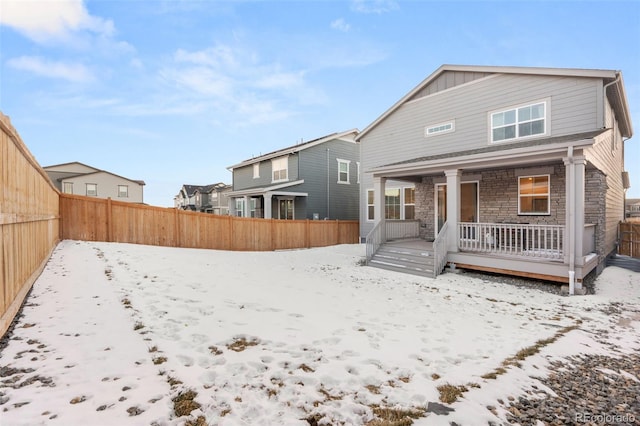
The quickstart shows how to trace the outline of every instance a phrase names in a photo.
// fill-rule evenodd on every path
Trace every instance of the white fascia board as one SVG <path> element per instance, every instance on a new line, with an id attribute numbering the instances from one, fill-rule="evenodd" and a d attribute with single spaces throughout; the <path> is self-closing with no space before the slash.
<path id="1" fill-rule="evenodd" d="M 542 157 L 546 155 L 555 156 L 561 155 L 571 146 L 575 148 L 587 147 L 593 145 L 594 139 L 586 139 L 577 141 L 532 147 L 518 148 L 504 152 L 488 152 L 477 154 L 473 154 L 462 157 L 455 157 L 389 166 L 384 166 L 367 170 L 366 173 L 371 173 L 375 176 L 379 176 L 383 177 L 392 174 L 404 174 L 419 170 L 438 170 L 450 168 L 466 168 L 483 163 L 493 163 L 506 165 L 510 162 L 515 165 L 525 159 L 529 160 L 531 157 L 538 156 Z"/>
<path id="2" fill-rule="evenodd" d="M 304 179 L 301 180 L 293 181 L 267 187 L 253 188 L 242 190 L 226 192 L 228 196 L 234 196 L 257 195 L 261 195 L 267 192 L 275 191 L 279 189 L 297 185 L 304 183 Z"/>

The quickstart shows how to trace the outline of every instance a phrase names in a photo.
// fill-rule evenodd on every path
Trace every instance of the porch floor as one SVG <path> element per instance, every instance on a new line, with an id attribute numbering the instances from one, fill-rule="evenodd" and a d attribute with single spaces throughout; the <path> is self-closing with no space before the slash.
<path id="1" fill-rule="evenodd" d="M 422 250 L 432 252 L 433 248 L 433 243 L 422 239 L 416 238 L 408 238 L 404 239 L 400 239 L 390 240 L 385 243 L 386 245 L 394 247 L 398 247 L 414 249 Z"/>

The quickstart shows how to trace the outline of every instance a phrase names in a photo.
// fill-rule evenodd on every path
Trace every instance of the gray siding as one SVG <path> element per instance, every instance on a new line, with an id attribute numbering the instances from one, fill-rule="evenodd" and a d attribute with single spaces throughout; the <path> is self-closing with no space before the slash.
<path id="1" fill-rule="evenodd" d="M 357 169 L 360 153 L 359 143 L 350 142 L 339 140 L 333 140 L 309 147 L 288 156 L 288 181 L 305 180 L 302 184 L 282 188 L 282 191 L 307 193 L 308 197 L 298 197 L 295 201 L 295 219 L 313 219 L 313 214 L 317 213 L 320 219 L 358 220 L 359 214 L 359 189 Z M 272 164 L 270 159 L 260 162 L 260 178 L 253 179 L 253 165 L 236 168 L 233 172 L 233 191 L 255 188 L 264 188 L 272 185 Z M 338 184 L 338 158 L 350 161 L 349 174 L 349 184 Z M 274 197 L 272 212 L 277 218 L 277 204 Z"/>
<path id="2" fill-rule="evenodd" d="M 604 184 L 601 189 L 604 195 L 606 218 L 603 224 L 604 230 L 603 252 L 601 254 L 606 256 L 616 249 L 617 239 L 618 223 L 624 219 L 624 191 L 622 179 L 622 173 L 624 169 L 624 143 L 618 127 L 618 123 L 612 109 L 607 101 L 605 112 L 605 127 L 614 129 L 610 134 L 585 152 L 586 159 L 604 174 Z M 588 204 L 594 200 L 586 199 L 584 203 Z"/>
<path id="3" fill-rule="evenodd" d="M 415 94 L 410 100 L 414 100 L 426 96 L 452 88 L 490 75 L 492 73 L 467 72 L 463 71 L 445 71 L 428 85 Z"/>
<path id="4" fill-rule="evenodd" d="M 357 220 L 359 215 L 359 205 L 358 201 L 359 189 L 357 170 L 357 163 L 359 159 L 359 144 L 344 141 L 334 140 L 299 152 L 301 177 L 305 182 L 295 188 L 300 191 L 308 193 L 307 202 L 307 218 L 313 218 L 313 213 L 318 213 L 320 218 L 351 220 Z M 338 184 L 338 163 L 337 159 L 350 160 L 349 175 L 349 184 Z M 327 189 L 329 194 L 327 207 Z"/>
<path id="5" fill-rule="evenodd" d="M 86 183 L 97 184 L 97 198 L 111 198 L 118 201 L 141 203 L 143 202 L 143 186 L 135 182 L 103 172 L 98 172 L 87 175 L 83 175 L 72 178 L 66 178 L 61 182 L 69 182 L 73 183 L 73 193 L 77 195 L 86 195 Z M 118 185 L 126 185 L 128 188 L 128 197 L 118 197 Z"/>
<path id="6" fill-rule="evenodd" d="M 588 131 L 597 129 L 597 102 L 599 84 L 596 79 L 537 76 L 507 75 L 496 75 L 462 87 L 442 92 L 403 105 L 362 139 L 362 161 L 369 167 L 383 165 L 425 156 L 480 148 L 490 145 L 488 112 L 550 98 L 550 137 Z M 424 138 L 425 126 L 455 120 L 455 132 Z"/>
<path id="7" fill-rule="evenodd" d="M 237 168 L 233 170 L 233 187 L 234 191 L 255 188 L 266 187 L 272 185 L 272 160 L 270 159 L 259 162 L 259 169 L 260 173 L 258 178 L 253 178 L 253 164 L 246 166 Z M 297 180 L 299 175 L 298 158 L 298 153 L 288 155 L 288 180 L 292 181 Z"/>
<path id="8" fill-rule="evenodd" d="M 602 99 L 602 80 L 591 78 L 499 74 L 475 80 L 470 84 L 439 92 L 402 105 L 361 139 L 362 189 L 359 202 L 366 207 L 366 188 L 373 188 L 373 180 L 368 170 L 375 167 L 427 156 L 464 151 L 489 146 L 489 112 L 542 100 L 549 100 L 549 136 L 558 136 L 596 130 L 600 127 L 603 119 L 599 115 L 598 101 Z M 455 119 L 455 132 L 425 138 L 423 133 L 426 126 L 447 122 Z M 361 236 L 365 236 L 373 225 L 366 221 L 366 211 L 363 206 L 360 217 L 361 225 Z"/>

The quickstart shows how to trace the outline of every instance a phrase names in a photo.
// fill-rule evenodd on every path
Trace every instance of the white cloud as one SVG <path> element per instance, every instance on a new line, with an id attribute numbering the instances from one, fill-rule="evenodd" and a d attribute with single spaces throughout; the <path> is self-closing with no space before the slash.
<path id="1" fill-rule="evenodd" d="M 349 31 L 351 27 L 342 17 L 331 22 L 331 28 L 344 32 L 348 32 Z"/>
<path id="2" fill-rule="evenodd" d="M 399 9 L 398 3 L 394 0 L 352 0 L 352 10 L 362 13 L 371 13 L 380 14 L 385 13 Z"/>
<path id="3" fill-rule="evenodd" d="M 113 21 L 90 15 L 82 0 L 2 0 L 2 12 L 0 16 L 0 24 L 11 27 L 35 41 L 39 43 L 49 43 L 53 41 L 65 41 L 70 39 L 74 32 L 87 31 L 103 36 L 111 37 L 114 32 Z"/>
<path id="4" fill-rule="evenodd" d="M 30 72 L 37 75 L 50 78 L 61 79 L 73 82 L 89 82 L 94 80 L 94 75 L 84 65 L 75 63 L 68 63 L 49 61 L 39 57 L 29 56 L 20 56 L 22 57 L 13 58 L 8 61 L 8 65 L 16 69 Z"/>
<path id="5" fill-rule="evenodd" d="M 221 44 L 212 47 L 196 51 L 177 50 L 173 57 L 174 63 L 160 71 L 159 76 L 164 83 L 177 87 L 183 102 L 204 103 L 208 106 L 207 111 L 220 120 L 237 125 L 243 125 L 276 121 L 292 116 L 291 105 L 310 104 L 321 102 L 325 99 L 324 95 L 309 87 L 305 79 L 305 70 L 286 70 L 277 62 L 270 63 L 262 60 L 253 50 Z"/>

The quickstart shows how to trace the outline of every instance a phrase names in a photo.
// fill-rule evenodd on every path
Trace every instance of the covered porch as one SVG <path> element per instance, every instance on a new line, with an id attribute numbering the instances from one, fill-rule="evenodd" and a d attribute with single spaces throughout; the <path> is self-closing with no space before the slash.
<path id="1" fill-rule="evenodd" d="M 391 240 L 418 238 L 433 242 L 434 276 L 441 272 L 446 264 L 464 268 L 537 278 L 570 284 L 570 292 L 581 288 L 581 281 L 600 261 L 597 245 L 598 225 L 586 220 L 597 217 L 598 206 L 585 206 L 585 182 L 589 172 L 587 163 L 579 146 L 588 141 L 574 141 L 556 146 L 544 146 L 511 154 L 471 155 L 454 159 L 433 159 L 392 165 L 373 169 L 375 226 L 367 237 L 367 260 L 375 256 L 376 249 Z M 412 221 L 394 221 L 385 219 L 385 189 L 387 180 L 414 182 L 416 186 L 416 224 L 409 225 Z M 408 226 L 414 233 L 405 232 Z"/>

